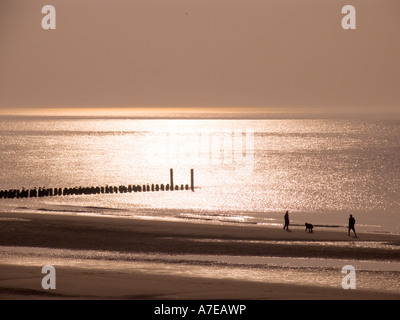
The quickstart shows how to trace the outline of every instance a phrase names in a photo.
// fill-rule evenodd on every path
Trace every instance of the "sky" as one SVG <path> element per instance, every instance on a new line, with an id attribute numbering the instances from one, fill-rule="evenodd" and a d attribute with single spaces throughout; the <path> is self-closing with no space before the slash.
<path id="1" fill-rule="evenodd" d="M 18 109 L 67 108 L 111 108 L 117 110 L 130 107 L 147 108 L 238 108 L 242 110 L 308 110 L 399 111 L 400 105 L 400 1 L 395 0 L 144 0 L 0 0 L 0 113 Z M 342 6 L 352 4 L 356 9 L 356 30 L 342 29 Z M 56 30 L 42 29 L 42 7 L 49 4 L 56 8 Z"/>

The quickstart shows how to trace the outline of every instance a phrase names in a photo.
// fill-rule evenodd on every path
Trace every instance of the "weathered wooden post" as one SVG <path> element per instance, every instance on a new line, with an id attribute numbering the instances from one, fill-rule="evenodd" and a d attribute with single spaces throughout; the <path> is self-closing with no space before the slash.
<path id="1" fill-rule="evenodd" d="M 194 169 L 191 169 L 191 190 L 194 191 Z"/>
<path id="2" fill-rule="evenodd" d="M 170 172 L 170 190 L 172 191 L 174 190 L 173 175 L 173 170 L 171 167 Z"/>

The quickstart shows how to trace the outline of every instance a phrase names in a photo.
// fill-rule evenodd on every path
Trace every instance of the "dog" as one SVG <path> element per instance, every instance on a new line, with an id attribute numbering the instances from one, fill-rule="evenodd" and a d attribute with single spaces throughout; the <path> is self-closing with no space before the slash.
<path id="1" fill-rule="evenodd" d="M 305 227 L 306 227 L 305 231 L 309 231 L 309 233 L 312 233 L 313 231 L 313 225 L 309 223 L 305 223 Z"/>

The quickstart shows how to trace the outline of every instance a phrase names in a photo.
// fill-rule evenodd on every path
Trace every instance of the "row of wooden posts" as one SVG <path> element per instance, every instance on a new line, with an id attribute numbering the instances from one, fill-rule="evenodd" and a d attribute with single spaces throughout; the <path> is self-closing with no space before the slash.
<path id="1" fill-rule="evenodd" d="M 39 197 L 58 196 L 81 195 L 106 194 L 119 193 L 144 192 L 172 191 L 187 190 L 194 191 L 194 170 L 191 168 L 191 180 L 190 184 L 182 185 L 174 185 L 173 169 L 170 169 L 170 184 L 147 184 L 111 186 L 106 185 L 106 186 L 77 187 L 49 188 L 42 187 L 38 188 L 26 189 L 24 188 L 20 189 L 0 190 L 0 199 L 30 198 Z"/>

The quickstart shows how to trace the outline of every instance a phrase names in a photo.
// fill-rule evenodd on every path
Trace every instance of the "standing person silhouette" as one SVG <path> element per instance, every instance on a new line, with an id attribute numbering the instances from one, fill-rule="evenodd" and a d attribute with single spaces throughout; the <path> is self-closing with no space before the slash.
<path id="1" fill-rule="evenodd" d="M 357 237 L 355 229 L 355 221 L 354 217 L 350 214 L 348 228 L 348 236 L 350 236 L 350 231 L 352 230 L 354 233 L 355 237 Z"/>
<path id="2" fill-rule="evenodd" d="M 283 229 L 287 231 L 289 231 L 289 214 L 287 210 L 284 216 L 284 225 Z"/>

